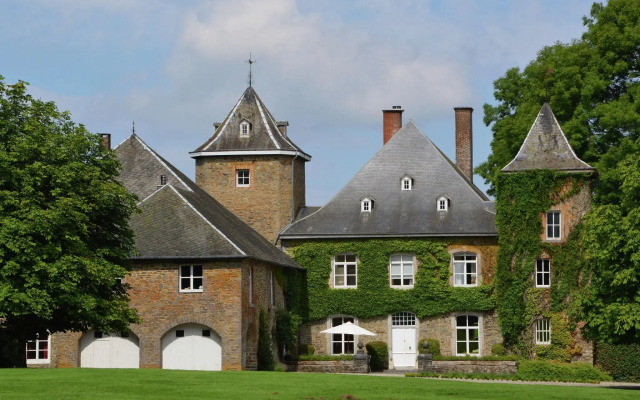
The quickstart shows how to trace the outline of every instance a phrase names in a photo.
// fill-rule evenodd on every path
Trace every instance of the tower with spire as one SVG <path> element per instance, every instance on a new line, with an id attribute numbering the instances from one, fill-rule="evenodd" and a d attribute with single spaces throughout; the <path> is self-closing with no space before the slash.
<path id="1" fill-rule="evenodd" d="M 251 85 L 249 85 L 223 122 L 214 124 L 215 130 L 212 136 L 190 154 L 196 161 L 196 183 L 270 241 L 275 242 L 280 231 L 291 222 L 299 208 L 305 205 L 305 163 L 312 158 L 289 139 L 287 132 L 288 122 L 276 120 L 269 111 Z"/>

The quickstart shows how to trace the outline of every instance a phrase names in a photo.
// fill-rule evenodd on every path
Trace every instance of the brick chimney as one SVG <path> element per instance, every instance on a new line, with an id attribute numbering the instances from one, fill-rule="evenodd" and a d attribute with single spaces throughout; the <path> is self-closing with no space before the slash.
<path id="1" fill-rule="evenodd" d="M 286 137 L 287 135 L 287 127 L 289 126 L 289 122 L 287 121 L 277 121 L 277 126 L 282 135 Z"/>
<path id="2" fill-rule="evenodd" d="M 111 149 L 111 134 L 107 133 L 100 133 L 99 135 L 100 137 L 102 146 L 106 149 Z"/>
<path id="3" fill-rule="evenodd" d="M 393 136 L 397 131 L 401 129 L 402 125 L 402 116 L 403 110 L 401 106 L 394 106 L 390 109 L 382 110 L 383 114 L 383 144 L 386 144 Z"/>
<path id="4" fill-rule="evenodd" d="M 472 115 L 473 109 L 470 107 L 455 107 L 455 126 L 456 148 L 456 164 L 467 177 L 471 181 L 473 181 L 472 142 Z"/>

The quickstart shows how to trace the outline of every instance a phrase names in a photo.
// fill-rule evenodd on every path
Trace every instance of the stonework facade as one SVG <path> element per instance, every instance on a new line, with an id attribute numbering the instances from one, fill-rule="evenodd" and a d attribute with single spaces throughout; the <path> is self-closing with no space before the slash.
<path id="1" fill-rule="evenodd" d="M 266 155 L 260 156 L 245 155 L 243 156 L 228 156 L 202 157 L 196 159 L 196 183 L 268 240 L 274 243 L 280 230 L 291 222 L 292 217 L 305 202 L 305 161 L 299 157 Z M 236 182 L 236 174 L 237 170 L 249 170 L 250 185 L 239 187 Z"/>

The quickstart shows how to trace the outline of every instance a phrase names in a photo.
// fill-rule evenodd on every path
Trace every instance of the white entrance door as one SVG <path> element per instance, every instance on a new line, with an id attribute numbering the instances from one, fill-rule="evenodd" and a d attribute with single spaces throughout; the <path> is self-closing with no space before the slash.
<path id="1" fill-rule="evenodd" d="M 169 331 L 162 339 L 162 368 L 167 369 L 196 370 L 205 370 L 214 371 L 221 370 L 221 339 L 216 333 L 205 326 L 197 324 L 184 324 L 176 327 Z"/>
<path id="2" fill-rule="evenodd" d="M 131 333 L 123 335 L 116 333 L 103 333 L 91 331 L 85 334 L 81 340 L 81 358 L 80 363 L 81 367 L 94 368 L 139 368 L 139 342 L 137 337 Z"/>
<path id="3" fill-rule="evenodd" d="M 415 314 L 403 312 L 392 315 L 392 354 L 394 367 L 415 367 L 416 363 L 417 350 L 416 341 L 416 327 Z"/>

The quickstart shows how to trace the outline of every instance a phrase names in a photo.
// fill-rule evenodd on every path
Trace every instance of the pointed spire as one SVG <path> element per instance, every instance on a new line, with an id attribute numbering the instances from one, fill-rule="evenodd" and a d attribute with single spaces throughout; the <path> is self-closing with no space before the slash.
<path id="1" fill-rule="evenodd" d="M 544 103 L 538 115 L 526 137 L 517 155 L 502 171 L 507 172 L 541 169 L 554 169 L 568 171 L 588 172 L 594 169 L 576 156 L 554 115 L 548 103 Z"/>

